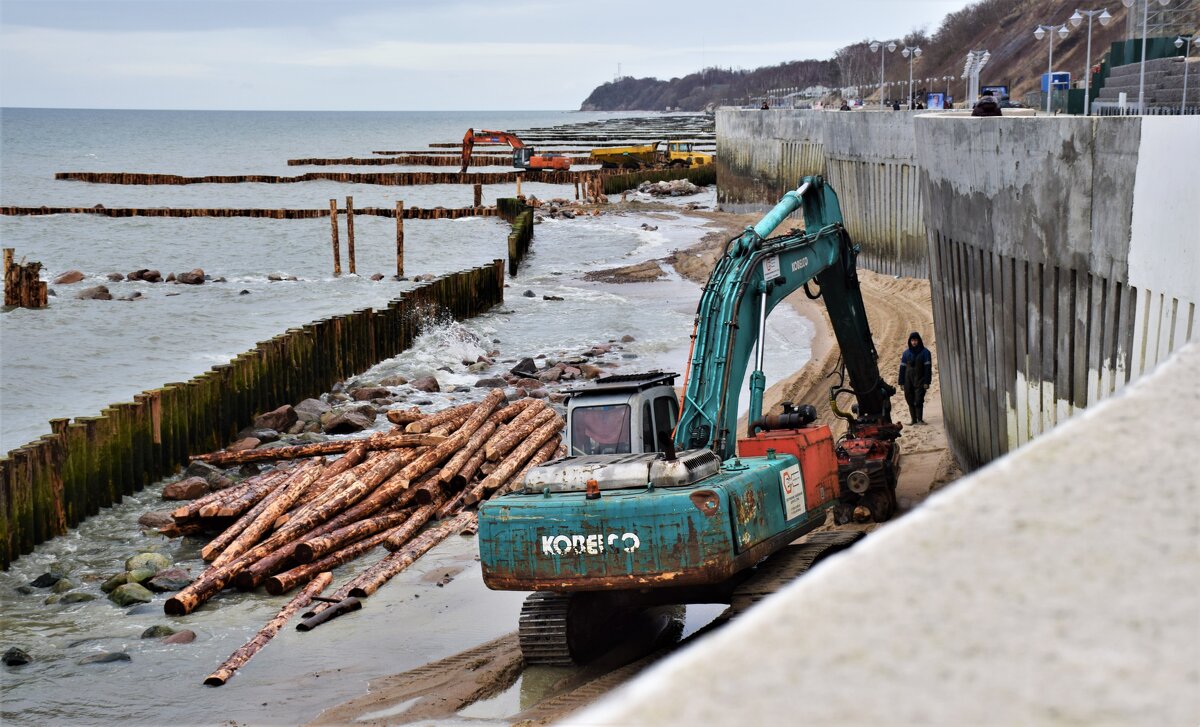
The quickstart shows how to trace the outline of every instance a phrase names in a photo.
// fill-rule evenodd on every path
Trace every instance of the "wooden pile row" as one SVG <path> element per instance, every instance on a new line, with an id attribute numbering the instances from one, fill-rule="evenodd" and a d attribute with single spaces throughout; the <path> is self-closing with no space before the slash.
<path id="1" fill-rule="evenodd" d="M 195 217 L 290 219 L 314 219 L 331 216 L 331 209 L 207 208 L 113 208 L 97 205 L 89 207 L 34 207 L 0 206 L 0 216 L 36 216 L 70 214 L 86 214 L 116 218 L 133 217 L 186 218 Z M 402 212 L 403 219 L 456 219 L 480 216 L 496 216 L 495 207 L 477 207 L 453 208 L 438 207 L 434 208 L 405 207 Z M 363 207 L 355 209 L 353 214 L 395 218 L 397 211 L 393 208 Z"/>
<path id="2" fill-rule="evenodd" d="M 245 183 L 297 183 L 313 181 L 329 181 L 341 183 L 387 185 L 396 186 L 475 183 L 486 184 L 506 184 L 515 182 L 519 173 L 527 179 L 546 183 L 569 184 L 575 179 L 571 171 L 531 171 L 481 172 L 462 175 L 455 171 L 407 172 L 313 172 L 292 176 L 266 175 L 221 175 L 189 176 L 155 173 L 113 172 L 60 172 L 55 174 L 56 180 L 105 184 L 138 185 L 240 184 Z"/>
<path id="3" fill-rule="evenodd" d="M 187 504 L 173 512 L 174 524 L 163 531 L 171 535 L 219 532 L 201 552 L 210 567 L 164 604 L 167 615 L 186 615 L 228 586 L 249 590 L 264 584 L 269 594 L 282 594 L 382 545 L 394 553 L 338 590 L 333 599 L 368 595 L 445 537 L 470 525 L 467 519 L 417 535 L 431 521 L 449 519 L 490 496 L 520 488 L 529 469 L 552 458 L 558 450 L 563 419 L 541 400 L 527 399 L 506 405 L 503 390 L 495 389 L 482 401 L 428 414 L 412 409 L 387 412 L 396 429 L 366 438 L 242 452 L 221 452 L 196 458 L 221 466 L 268 460 L 292 460 L 288 464 Z M 338 460 L 325 461 L 325 455 L 344 453 Z"/>

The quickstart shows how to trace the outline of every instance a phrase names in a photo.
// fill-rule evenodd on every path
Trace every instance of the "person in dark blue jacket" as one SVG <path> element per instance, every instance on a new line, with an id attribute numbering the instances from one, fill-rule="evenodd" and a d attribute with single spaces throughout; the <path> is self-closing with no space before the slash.
<path id="1" fill-rule="evenodd" d="M 924 346 L 920 333 L 915 331 L 910 334 L 907 347 L 902 356 L 898 378 L 898 383 L 904 390 L 910 413 L 911 424 L 924 424 L 923 409 L 925 394 L 932 381 L 932 365 L 931 352 Z"/>

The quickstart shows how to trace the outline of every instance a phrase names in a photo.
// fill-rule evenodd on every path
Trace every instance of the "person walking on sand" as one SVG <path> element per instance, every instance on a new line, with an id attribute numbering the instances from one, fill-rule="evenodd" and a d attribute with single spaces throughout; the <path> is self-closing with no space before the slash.
<path id="1" fill-rule="evenodd" d="M 905 397 L 909 407 L 911 424 L 924 424 L 923 409 L 925 394 L 932 381 L 932 367 L 931 352 L 924 346 L 920 333 L 915 331 L 910 334 L 907 347 L 902 356 L 899 370 L 898 383 L 904 389 Z"/>

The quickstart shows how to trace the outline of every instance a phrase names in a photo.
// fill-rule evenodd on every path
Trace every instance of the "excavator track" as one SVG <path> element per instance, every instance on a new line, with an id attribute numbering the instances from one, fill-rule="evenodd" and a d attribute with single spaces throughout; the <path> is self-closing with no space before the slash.
<path id="1" fill-rule="evenodd" d="M 865 533 L 858 531 L 826 531 L 808 535 L 803 542 L 785 547 L 771 556 L 758 566 L 755 573 L 734 590 L 730 610 L 731 617 L 746 610 L 759 601 L 784 587 L 802 575 L 823 558 L 849 547 L 862 538 Z"/>
<path id="2" fill-rule="evenodd" d="M 571 594 L 548 592 L 534 592 L 524 601 L 519 619 L 518 637 L 522 654 L 528 664 L 568 666 L 574 663 L 571 656 L 568 620 L 570 610 Z"/>

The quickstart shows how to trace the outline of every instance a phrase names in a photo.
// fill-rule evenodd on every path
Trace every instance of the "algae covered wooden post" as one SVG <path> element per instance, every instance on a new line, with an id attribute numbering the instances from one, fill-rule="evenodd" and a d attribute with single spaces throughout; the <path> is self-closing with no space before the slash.
<path id="1" fill-rule="evenodd" d="M 404 278 L 404 202 L 399 200 L 396 204 L 396 277 L 398 280 Z"/>
<path id="2" fill-rule="evenodd" d="M 351 275 L 356 274 L 355 241 L 353 198 L 347 195 L 346 200 L 347 233 L 348 270 Z"/>
<path id="3" fill-rule="evenodd" d="M 334 268 L 333 273 L 336 276 L 340 276 L 341 272 L 340 247 L 339 236 L 337 203 L 336 199 L 330 199 L 330 207 L 331 229 Z"/>
<path id="4" fill-rule="evenodd" d="M 476 183 L 473 187 L 473 206 L 477 211 L 482 205 L 482 184 Z"/>

